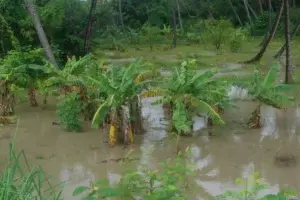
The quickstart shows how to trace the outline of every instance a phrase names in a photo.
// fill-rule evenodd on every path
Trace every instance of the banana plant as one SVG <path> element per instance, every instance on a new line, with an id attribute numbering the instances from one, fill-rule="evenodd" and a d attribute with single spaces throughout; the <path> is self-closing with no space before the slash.
<path id="1" fill-rule="evenodd" d="M 54 66 L 48 63 L 46 66 L 45 72 L 48 74 L 48 78 L 44 82 L 44 86 L 40 87 L 46 92 L 45 88 L 51 91 L 49 88 L 52 88 L 52 92 L 56 89 L 58 94 L 62 93 L 65 95 L 72 92 L 78 92 L 80 95 L 80 99 L 82 106 L 86 109 L 83 109 L 85 121 L 91 118 L 89 112 L 93 108 L 92 104 L 94 103 L 89 94 L 90 93 L 89 88 L 87 88 L 86 84 L 83 77 L 88 74 L 93 75 L 98 74 L 100 70 L 99 70 L 98 66 L 94 61 L 92 55 L 88 55 L 78 59 L 74 58 L 76 57 L 69 58 L 63 69 L 58 69 Z"/>
<path id="2" fill-rule="evenodd" d="M 1 117 L 12 116 L 14 113 L 15 97 L 14 92 L 20 88 L 19 85 L 23 85 L 27 81 L 27 77 L 26 70 L 23 66 L 13 68 L 9 66 L 2 63 L 1 65 L 0 63 L 0 97 L 1 95 L 0 104 L 0 115 Z"/>
<path id="3" fill-rule="evenodd" d="M 90 73 L 91 75 L 90 71 L 94 70 L 98 67 L 96 65 L 93 61 L 92 55 L 88 55 L 81 58 L 77 59 L 73 56 L 72 58 L 68 58 L 68 60 L 65 65 L 63 69 L 58 69 L 54 66 L 50 64 L 46 64 L 46 73 L 49 74 L 49 78 L 45 81 L 46 86 L 51 87 L 59 88 L 62 89 L 65 94 L 69 92 L 72 92 L 72 89 L 76 89 L 76 87 L 82 87 L 81 89 L 85 89 L 83 88 L 84 83 L 81 77 L 83 75 Z"/>
<path id="4" fill-rule="evenodd" d="M 130 64 L 126 69 L 125 67 L 121 68 L 117 66 L 113 66 L 105 73 L 100 74 L 96 77 L 92 77 L 88 76 L 86 78 L 89 82 L 92 87 L 96 87 L 101 88 L 102 91 L 107 94 L 107 98 L 100 103 L 99 107 L 95 113 L 93 119 L 92 124 L 97 126 L 105 120 L 108 115 L 110 116 L 109 143 L 111 147 L 115 146 L 117 142 L 129 144 L 134 142 L 134 133 L 131 121 L 132 116 L 132 112 L 130 112 L 131 102 L 135 98 L 146 88 L 147 81 L 137 81 L 140 68 L 141 64 L 140 59 Z"/>
<path id="5" fill-rule="evenodd" d="M 260 128 L 261 126 L 260 109 L 262 104 L 269 105 L 279 109 L 283 107 L 285 104 L 290 103 L 294 98 L 286 94 L 285 92 L 295 89 L 295 86 L 280 83 L 276 83 L 276 79 L 278 75 L 279 71 L 279 66 L 275 63 L 268 72 L 265 77 L 262 77 L 257 69 L 254 70 L 254 73 L 252 83 L 248 85 L 248 91 L 254 100 L 258 101 L 258 104 L 256 108 L 252 113 L 248 124 L 250 128 Z"/>
<path id="6" fill-rule="evenodd" d="M 26 48 L 21 51 L 12 50 L 9 53 L 3 60 L 2 65 L 6 68 L 7 72 L 10 71 L 14 73 L 21 73 L 23 77 L 18 77 L 24 79 L 23 81 L 15 80 L 15 85 L 16 83 L 19 87 L 24 88 L 28 90 L 28 97 L 30 105 L 34 107 L 39 105 L 38 104 L 36 98 L 36 83 L 39 78 L 44 75 L 43 70 L 43 66 L 45 62 L 42 49 L 34 49 Z"/>
<path id="7" fill-rule="evenodd" d="M 174 69 L 172 76 L 162 88 L 157 88 L 146 92 L 142 95 L 151 96 L 152 95 L 162 95 L 162 98 L 152 103 L 155 104 L 166 104 L 166 103 L 171 105 L 171 120 L 172 130 L 175 130 L 177 133 L 186 135 L 190 134 L 193 128 L 193 124 L 192 117 L 196 115 L 200 115 L 201 113 L 205 113 L 217 123 L 224 124 L 224 122 L 221 118 L 219 114 L 215 111 L 214 107 L 220 102 L 218 98 L 221 97 L 225 98 L 227 94 L 224 92 L 227 90 L 220 90 L 221 85 L 217 85 L 217 80 L 213 76 L 218 72 L 215 70 L 210 70 L 205 72 L 201 74 L 197 74 L 195 70 L 188 69 L 188 62 L 183 62 L 181 66 Z"/>

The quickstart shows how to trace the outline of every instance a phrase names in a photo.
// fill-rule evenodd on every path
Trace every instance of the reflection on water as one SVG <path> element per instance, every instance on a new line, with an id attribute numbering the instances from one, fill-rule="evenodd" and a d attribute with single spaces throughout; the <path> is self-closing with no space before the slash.
<path id="1" fill-rule="evenodd" d="M 62 195 L 67 199 L 72 199 L 76 200 L 77 198 L 78 200 L 81 198 L 79 197 L 73 197 L 72 194 L 74 190 L 74 188 L 84 185 L 89 185 L 91 181 L 95 181 L 95 177 L 93 173 L 90 171 L 86 171 L 88 170 L 78 163 L 77 162 L 74 166 L 70 167 L 65 167 L 67 166 L 62 167 L 61 171 L 60 172 L 60 180 L 61 182 L 65 182 L 68 183 L 64 185 L 64 189 Z"/>
<path id="2" fill-rule="evenodd" d="M 270 186 L 264 193 L 276 193 L 280 188 L 288 186 L 299 190 L 300 172 L 297 168 L 279 168 L 274 165 L 274 157 L 279 146 L 286 143 L 298 161 L 300 149 L 299 143 L 300 139 L 298 132 L 300 113 L 299 109 L 278 110 L 268 106 L 262 106 L 261 113 L 263 128 L 255 130 L 251 130 L 245 127 L 245 123 L 256 106 L 254 102 L 245 101 L 241 102 L 237 101 L 238 110 L 233 108 L 226 111 L 223 117 L 226 122 L 226 126 L 214 126 L 214 136 L 210 137 L 206 133 L 206 125 L 203 118 L 195 118 L 195 129 L 199 133 L 193 137 L 181 137 L 180 144 L 183 148 L 190 146 L 191 154 L 188 158 L 190 163 L 194 163 L 197 173 L 195 180 L 199 188 L 197 198 L 201 199 L 210 195 L 217 195 L 228 189 L 241 189 L 235 185 L 235 179 L 239 177 L 247 177 L 251 172 L 256 171 L 260 172 L 262 177 Z M 142 136 L 137 136 L 136 144 L 125 150 L 121 145 L 110 149 L 107 144 L 107 134 L 102 130 L 88 130 L 89 124 L 86 125 L 86 133 L 68 133 L 63 131 L 57 126 L 52 126 L 52 121 L 56 121 L 55 110 L 40 110 L 40 108 L 28 108 L 27 105 L 18 108 L 17 112 L 21 118 L 16 144 L 19 149 L 24 149 L 30 162 L 41 166 L 60 181 L 67 181 L 63 195 L 68 200 L 73 200 L 72 193 L 73 189 L 80 185 L 88 185 L 91 180 L 97 180 L 103 178 L 108 178 L 111 184 L 118 182 L 124 169 L 124 163 L 118 163 L 111 161 L 103 162 L 101 161 L 125 157 L 130 149 L 134 150 L 131 156 L 141 159 L 128 164 L 129 169 L 140 170 L 145 166 L 152 168 L 158 167 L 158 163 L 176 155 L 176 141 L 168 136 L 165 130 L 166 123 L 161 105 L 152 106 L 151 102 L 156 98 L 143 99 L 143 116 L 147 133 Z M 1 150 L 0 154 L 1 160 L 8 156 L 8 139 L 0 139 Z M 0 134 L 14 130 L 14 126 L 0 130 Z M 236 92 L 237 96 L 244 97 L 245 92 Z"/>

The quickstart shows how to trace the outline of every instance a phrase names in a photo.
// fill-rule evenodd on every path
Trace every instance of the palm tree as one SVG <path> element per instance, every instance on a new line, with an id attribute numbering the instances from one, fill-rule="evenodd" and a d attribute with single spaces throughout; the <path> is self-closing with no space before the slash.
<path id="1" fill-rule="evenodd" d="M 41 44 L 49 60 L 54 66 L 58 68 L 58 66 L 55 58 L 52 51 L 51 46 L 50 46 L 47 38 L 41 23 L 40 19 L 36 10 L 34 0 L 24 0 L 25 5 L 31 17 L 38 36 Z"/>
<path id="2" fill-rule="evenodd" d="M 248 87 L 249 93 L 253 98 L 254 100 L 258 101 L 258 104 L 256 108 L 252 113 L 252 115 L 248 123 L 249 127 L 252 128 L 257 128 L 261 127 L 260 112 L 260 108 L 263 103 L 274 107 L 280 109 L 286 103 L 290 102 L 293 98 L 290 97 L 284 93 L 284 91 L 289 90 L 293 88 L 293 86 L 289 86 L 284 84 L 277 84 L 276 81 L 277 76 L 279 71 L 279 67 L 278 65 L 274 65 L 269 71 L 267 75 L 264 78 L 260 76 L 258 70 L 255 70 L 253 80 L 251 85 L 250 83 Z"/>
<path id="3" fill-rule="evenodd" d="M 215 111 L 213 107 L 218 104 L 218 100 L 214 98 L 215 93 L 221 96 L 226 96 L 227 94 L 220 90 L 216 87 L 217 80 L 212 77 L 218 72 L 216 70 L 211 70 L 199 75 L 195 71 L 187 69 L 187 63 L 184 62 L 180 67 L 175 68 L 172 76 L 166 84 L 162 88 L 150 90 L 144 93 L 144 96 L 160 95 L 164 96 L 158 100 L 154 104 L 166 103 L 171 105 L 171 121 L 172 129 L 176 131 L 177 133 L 187 135 L 192 131 L 193 124 L 192 117 L 199 114 L 205 113 L 216 122 L 223 124 L 224 122 L 221 118 L 219 114 Z"/>
<path id="4" fill-rule="evenodd" d="M 148 81 L 136 81 L 138 74 L 141 69 L 137 70 L 140 65 L 139 59 L 138 61 L 131 63 L 127 68 L 113 67 L 105 73 L 99 74 L 95 77 L 88 76 L 86 77 L 89 82 L 91 87 L 97 87 L 101 89 L 107 96 L 101 103 L 94 115 L 93 119 L 92 124 L 97 126 L 105 120 L 108 115 L 110 116 L 110 124 L 109 139 L 109 143 L 111 147 L 115 146 L 117 142 L 120 143 L 130 144 L 134 142 L 134 138 L 133 133 L 137 131 L 132 130 L 131 116 L 132 112 L 130 110 L 131 104 L 130 102 L 140 94 L 145 87 Z"/>
<path id="5" fill-rule="evenodd" d="M 285 79 L 285 83 L 288 83 L 292 81 L 292 71 L 291 60 L 290 49 L 291 51 L 290 45 L 291 47 L 290 38 L 291 40 L 290 33 L 290 27 L 289 10 L 289 1 L 287 0 L 284 1 L 285 19 L 285 31 L 286 55 L 286 70 Z"/>
<path id="6" fill-rule="evenodd" d="M 277 14 L 276 19 L 273 24 L 272 29 L 271 29 L 269 34 L 267 35 L 264 43 L 263 43 L 261 48 L 259 52 L 251 59 L 247 61 L 242 62 L 248 64 L 249 64 L 260 60 L 265 52 L 270 42 L 273 38 L 275 34 L 280 21 L 280 20 L 284 6 L 284 0 L 281 0 L 281 4 L 279 10 Z"/>

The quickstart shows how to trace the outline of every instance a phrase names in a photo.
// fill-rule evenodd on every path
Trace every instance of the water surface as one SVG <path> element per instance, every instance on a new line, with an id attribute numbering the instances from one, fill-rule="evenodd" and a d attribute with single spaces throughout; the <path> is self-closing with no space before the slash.
<path id="1" fill-rule="evenodd" d="M 17 127 L 16 149 L 24 149 L 30 163 L 40 165 L 58 181 L 67 181 L 63 194 L 66 200 L 77 199 L 71 196 L 73 189 L 80 185 L 88 185 L 90 181 L 107 177 L 112 183 L 118 181 L 124 170 L 124 162 L 117 163 L 112 161 L 104 162 L 106 160 L 121 158 L 127 155 L 128 151 L 133 150 L 130 156 L 139 159 L 131 162 L 128 167 L 132 169 L 138 169 L 145 164 L 152 168 L 158 167 L 158 163 L 170 157 L 176 157 L 176 140 L 166 134 L 164 115 L 160 105 L 150 106 L 153 98 L 143 99 L 143 115 L 147 131 L 145 135 L 137 136 L 135 144 L 125 148 L 121 145 L 111 149 L 107 143 L 107 131 L 103 129 L 90 129 L 89 123 L 85 124 L 84 133 L 69 133 L 64 131 L 58 126 L 52 125 L 52 121 L 57 121 L 54 104 L 50 104 L 47 109 L 31 108 L 26 105 L 17 106 L 17 113 L 20 118 L 19 124 L 0 128 L 0 134 L 8 134 L 14 132 Z M 198 172 L 193 181 L 197 184 L 197 188 L 190 199 L 200 199 L 212 195 L 217 195 L 228 189 L 237 189 L 234 183 L 236 178 L 248 176 L 251 172 L 258 171 L 270 186 L 267 193 L 277 192 L 280 188 L 288 187 L 300 189 L 300 173 L 298 166 L 290 167 L 279 167 L 274 164 L 274 157 L 279 148 L 289 151 L 299 160 L 300 146 L 299 124 L 300 112 L 297 108 L 278 110 L 264 105 L 261 110 L 263 126 L 261 129 L 251 130 L 246 127 L 246 123 L 256 104 L 250 101 L 235 101 L 238 107 L 227 110 L 223 117 L 227 124 L 221 127 L 215 126 L 212 131 L 214 136 L 209 136 L 204 118 L 195 118 L 196 125 L 195 136 L 182 138 L 180 142 L 181 149 L 190 146 L 192 151 L 191 159 L 195 162 Z M 8 154 L 8 145 L 11 138 L 4 137 L 0 142 L 1 149 L 0 154 L 0 160 L 4 161 Z"/>

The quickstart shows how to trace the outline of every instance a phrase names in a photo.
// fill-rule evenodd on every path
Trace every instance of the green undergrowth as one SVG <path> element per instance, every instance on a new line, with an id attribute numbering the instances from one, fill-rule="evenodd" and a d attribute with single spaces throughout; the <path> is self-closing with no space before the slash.
<path id="1" fill-rule="evenodd" d="M 35 199 L 44 200 L 61 200 L 61 192 L 57 192 L 57 186 L 54 186 L 49 183 L 49 176 L 43 171 L 41 167 L 37 166 L 31 167 L 28 162 L 24 151 L 16 152 L 12 143 L 9 146 L 10 150 L 9 155 L 8 162 L 5 168 L 1 171 L 0 176 L 0 200 L 31 200 Z"/>
<path id="2" fill-rule="evenodd" d="M 112 186 L 107 179 L 100 180 L 93 183 L 89 186 L 79 186 L 73 192 L 73 196 L 81 196 L 81 200 L 117 199 L 131 200 L 137 197 L 146 200 L 163 200 L 167 199 L 180 200 L 186 200 L 191 199 L 190 194 L 194 194 L 198 186 L 192 184 L 192 180 L 197 172 L 194 163 L 188 160 L 190 150 L 188 147 L 183 153 L 179 152 L 175 158 L 169 158 L 156 169 L 150 169 L 146 166 L 143 166 L 142 170 L 138 171 L 134 170 L 128 170 L 129 152 L 124 160 L 124 172 L 119 182 Z M 8 145 L 10 149 L 7 166 L 0 172 L 0 200 L 31 200 L 35 199 L 44 200 L 62 200 L 61 194 L 58 185 L 54 186 L 49 183 L 49 176 L 45 173 L 41 167 L 35 166 L 32 167 L 28 162 L 24 151 L 16 152 L 13 144 Z M 236 187 L 241 189 L 230 191 L 226 191 L 222 194 L 218 196 L 209 198 L 213 200 L 238 200 L 242 199 L 253 200 L 295 200 L 299 199 L 294 190 L 285 190 L 275 194 L 270 194 L 263 196 L 259 196 L 260 192 L 268 188 L 268 184 L 260 177 L 258 173 L 254 173 L 246 179 L 237 179 L 236 183 Z"/>

